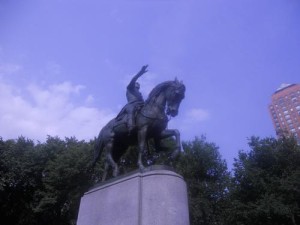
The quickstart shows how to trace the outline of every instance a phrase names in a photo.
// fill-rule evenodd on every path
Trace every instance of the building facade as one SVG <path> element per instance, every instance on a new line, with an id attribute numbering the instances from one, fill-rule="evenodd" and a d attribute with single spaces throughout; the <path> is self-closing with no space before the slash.
<path id="1" fill-rule="evenodd" d="M 283 84 L 273 93 L 271 103 L 269 106 L 269 110 L 271 114 L 271 116 L 276 132 L 278 136 L 286 135 L 290 135 L 295 136 L 300 143 L 300 84 Z"/>

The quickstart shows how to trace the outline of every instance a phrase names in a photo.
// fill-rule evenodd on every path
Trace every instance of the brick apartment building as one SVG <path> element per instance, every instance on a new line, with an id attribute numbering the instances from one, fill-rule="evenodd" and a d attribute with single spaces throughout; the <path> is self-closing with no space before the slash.
<path id="1" fill-rule="evenodd" d="M 276 132 L 276 134 L 279 136 L 286 134 L 295 136 L 300 143 L 300 84 L 283 84 L 273 93 L 271 103 L 269 106 L 269 110 L 271 114 L 271 116 Z"/>

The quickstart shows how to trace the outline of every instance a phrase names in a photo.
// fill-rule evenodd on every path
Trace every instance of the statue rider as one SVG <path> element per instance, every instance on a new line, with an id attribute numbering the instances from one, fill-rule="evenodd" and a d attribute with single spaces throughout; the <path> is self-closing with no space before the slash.
<path id="1" fill-rule="evenodd" d="M 134 76 L 130 82 L 127 87 L 126 95 L 128 103 L 126 107 L 127 117 L 127 122 L 129 133 L 130 134 L 131 134 L 135 126 L 135 115 L 136 109 L 140 108 L 144 103 L 144 100 L 142 95 L 139 90 L 140 89 L 140 85 L 137 81 L 139 77 L 141 77 L 145 72 L 146 74 L 148 65 L 144 65 L 138 73 Z"/>

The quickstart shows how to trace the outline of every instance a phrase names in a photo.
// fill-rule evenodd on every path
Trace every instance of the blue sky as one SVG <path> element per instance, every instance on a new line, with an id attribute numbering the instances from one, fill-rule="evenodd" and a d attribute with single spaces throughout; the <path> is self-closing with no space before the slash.
<path id="1" fill-rule="evenodd" d="M 0 0 L 0 136 L 5 139 L 16 138 L 21 135 L 35 140 L 44 141 L 48 134 L 63 137 L 75 136 L 79 139 L 89 140 L 96 136 L 103 125 L 117 114 L 122 106 L 126 103 L 125 91 L 128 80 L 145 64 L 149 64 L 149 72 L 140 79 L 141 88 L 145 99 L 149 92 L 156 84 L 177 77 L 185 83 L 187 90 L 178 116 L 170 121 L 169 128 L 179 128 L 183 140 L 192 140 L 195 136 L 206 135 L 207 139 L 220 147 L 220 152 L 230 168 L 239 150 L 248 149 L 247 138 L 253 135 L 264 137 L 276 136 L 268 111 L 272 93 L 283 83 L 299 83 L 300 67 L 300 2 L 296 0 L 214 0 L 188 1 L 164 0 L 144 1 L 132 0 L 124 1 L 74 0 Z"/>

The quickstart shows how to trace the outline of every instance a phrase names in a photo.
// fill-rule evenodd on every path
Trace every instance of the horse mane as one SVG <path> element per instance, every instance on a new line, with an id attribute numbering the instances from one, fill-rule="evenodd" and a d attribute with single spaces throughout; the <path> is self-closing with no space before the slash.
<path id="1" fill-rule="evenodd" d="M 149 94 L 149 95 L 146 101 L 144 102 L 149 103 L 150 103 L 152 99 L 152 102 L 160 93 L 171 85 L 174 81 L 166 81 L 164 82 L 159 84 L 155 87 L 152 90 Z"/>
<path id="2" fill-rule="evenodd" d="M 166 89 L 172 86 L 175 87 L 183 87 L 185 89 L 184 85 L 176 79 L 174 80 L 176 81 L 166 81 L 157 85 L 157 86 L 153 88 L 153 89 L 150 93 L 145 103 L 149 103 L 154 101 L 159 94 Z"/>

